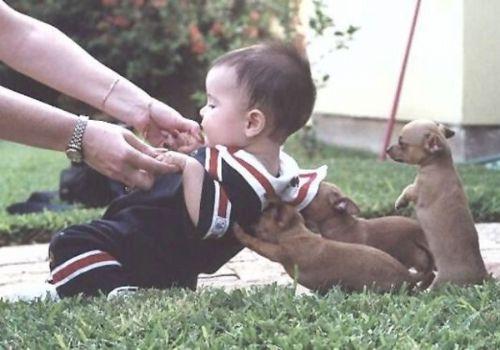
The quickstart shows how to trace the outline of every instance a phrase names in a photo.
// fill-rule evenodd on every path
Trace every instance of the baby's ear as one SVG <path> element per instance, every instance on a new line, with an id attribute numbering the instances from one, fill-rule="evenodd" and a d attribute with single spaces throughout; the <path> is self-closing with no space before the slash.
<path id="1" fill-rule="evenodd" d="M 253 109 L 246 113 L 245 135 L 249 138 L 254 137 L 258 135 L 265 129 L 266 125 L 266 117 L 264 113 L 258 109 Z"/>

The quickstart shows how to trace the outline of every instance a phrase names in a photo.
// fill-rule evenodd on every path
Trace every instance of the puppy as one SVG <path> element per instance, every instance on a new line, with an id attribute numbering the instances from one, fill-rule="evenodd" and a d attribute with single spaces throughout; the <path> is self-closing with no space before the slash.
<path id="1" fill-rule="evenodd" d="M 390 146 L 387 151 L 388 155 L 395 161 L 418 165 L 418 173 L 414 183 L 406 187 L 395 203 L 396 210 L 406 206 L 411 202 L 415 203 L 416 216 L 425 234 L 436 263 L 438 275 L 430 288 L 436 288 L 448 282 L 460 285 L 476 284 L 484 281 L 488 276 L 484 263 L 480 254 L 478 237 L 461 181 L 454 166 L 450 149 L 446 139 L 453 136 L 453 131 L 439 124 L 426 120 L 415 120 L 404 126 L 399 137 L 398 144 Z"/>
<path id="2" fill-rule="evenodd" d="M 345 196 L 338 187 L 330 183 L 322 182 L 319 187 L 317 195 L 313 200 L 302 212 L 308 226 L 315 226 L 320 234 L 325 238 L 343 242 L 369 245 L 386 252 L 403 264 L 407 268 L 414 268 L 424 280 L 421 288 L 426 287 L 431 283 L 434 277 L 434 261 L 423 232 L 416 221 L 405 217 L 397 216 L 392 216 L 369 219 L 358 218 L 360 211 L 357 205 L 349 198 Z"/>
<path id="3" fill-rule="evenodd" d="M 347 291 L 360 291 L 367 287 L 379 292 L 384 292 L 399 288 L 406 282 L 410 287 L 414 286 L 418 280 L 403 265 L 386 253 L 368 246 L 338 242 L 327 240 L 313 233 L 306 228 L 303 218 L 293 205 L 282 203 L 272 203 L 263 213 L 259 221 L 254 228 L 255 237 L 244 232 L 239 226 L 235 225 L 233 232 L 244 245 L 270 260 L 281 263 L 292 278 L 297 278 L 298 283 L 312 290 L 322 293 L 326 292 L 336 284 Z"/>

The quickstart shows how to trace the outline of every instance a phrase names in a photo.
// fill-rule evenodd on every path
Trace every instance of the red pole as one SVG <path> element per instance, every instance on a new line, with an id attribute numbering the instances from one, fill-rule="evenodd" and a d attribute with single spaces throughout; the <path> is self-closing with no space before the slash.
<path id="1" fill-rule="evenodd" d="M 414 33 L 416 25 L 420 7 L 421 0 L 417 0 L 411 28 L 409 36 L 401 69 L 398 83 L 392 106 L 390 117 L 388 121 L 385 135 L 383 147 L 380 153 L 379 158 L 381 160 L 386 160 L 386 149 L 388 148 L 392 133 L 398 108 L 401 92 L 404 80 L 405 73 L 409 55 L 411 48 Z"/>

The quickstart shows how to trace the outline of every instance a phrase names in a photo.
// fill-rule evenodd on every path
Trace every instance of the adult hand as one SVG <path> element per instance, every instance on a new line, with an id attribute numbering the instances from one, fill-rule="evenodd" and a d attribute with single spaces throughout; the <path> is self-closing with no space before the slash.
<path id="1" fill-rule="evenodd" d="M 153 98 L 150 104 L 148 113 L 141 116 L 136 116 L 136 124 L 133 126 L 142 133 L 151 144 L 160 147 L 167 143 L 167 145 L 171 143 L 172 138 L 177 138 L 180 134 L 184 134 L 181 148 L 176 147 L 179 151 L 188 153 L 192 151 L 203 144 L 203 140 L 201 134 L 200 125 L 195 121 L 185 118 L 174 109 L 162 102 Z M 188 145 L 184 142 L 187 133 L 191 141 Z"/>
<path id="2" fill-rule="evenodd" d="M 83 137 L 83 148 L 85 161 L 92 167 L 103 174 L 120 182 L 131 188 L 137 187 L 145 190 L 151 188 L 154 182 L 154 175 L 162 173 L 177 171 L 177 167 L 160 162 L 154 158 L 158 153 L 155 149 L 138 139 L 133 133 L 126 129 L 119 126 L 99 121 L 94 121 L 90 120 L 88 124 Z"/>

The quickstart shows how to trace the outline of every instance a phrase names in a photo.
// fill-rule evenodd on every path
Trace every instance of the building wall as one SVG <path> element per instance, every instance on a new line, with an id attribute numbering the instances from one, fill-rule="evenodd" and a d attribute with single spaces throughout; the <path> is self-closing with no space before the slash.
<path id="1" fill-rule="evenodd" d="M 464 28 L 464 77 L 463 124 L 500 124 L 500 35 L 498 31 L 500 27 L 499 15 L 500 11 L 500 0 L 464 0 Z"/>
<path id="2" fill-rule="evenodd" d="M 454 129 L 456 134 L 451 143 L 455 161 L 472 162 L 500 157 L 500 92 L 500 37 L 498 33 L 500 8 L 500 0 L 422 0 L 419 16 L 408 64 L 392 140 L 394 141 L 398 131 L 406 121 L 419 118 L 427 118 L 446 123 Z M 310 31 L 308 37 L 308 53 L 316 76 L 330 75 L 330 79 L 324 86 L 319 88 L 315 114 L 318 138 L 327 143 L 370 150 L 381 154 L 386 130 L 386 120 L 390 113 L 417 0 L 328 0 L 328 11 L 335 21 L 338 29 L 344 29 L 351 25 L 361 28 L 348 43 L 349 49 L 331 50 L 335 45 L 334 36 L 314 38 Z M 312 8 L 312 0 L 303 0 L 305 18 Z"/>
<path id="3" fill-rule="evenodd" d="M 328 11 L 339 29 L 352 25 L 362 27 L 354 36 L 354 40 L 348 43 L 349 50 L 337 50 L 325 55 L 327 47 L 331 47 L 333 43 L 331 39 L 309 37 L 310 43 L 308 49 L 314 72 L 330 74 L 330 81 L 318 91 L 317 113 L 358 117 L 387 118 L 390 113 L 414 12 L 416 1 L 411 0 L 329 0 Z M 466 2 L 455 0 L 443 0 L 435 1 L 423 0 L 421 6 L 397 116 L 398 120 L 409 120 L 417 118 L 431 118 L 451 124 L 459 124 L 463 122 L 463 93 L 464 71 L 470 76 L 476 73 L 463 69 L 464 61 L 463 49 L 464 37 L 464 8 L 473 7 L 473 0 Z M 310 1 L 305 0 L 304 4 L 306 9 L 311 7 Z M 474 107 L 469 103 L 469 115 Z M 472 51 L 467 59 L 474 59 Z M 466 89 L 471 99 L 475 96 Z M 492 20 L 495 13 L 491 13 Z"/>

